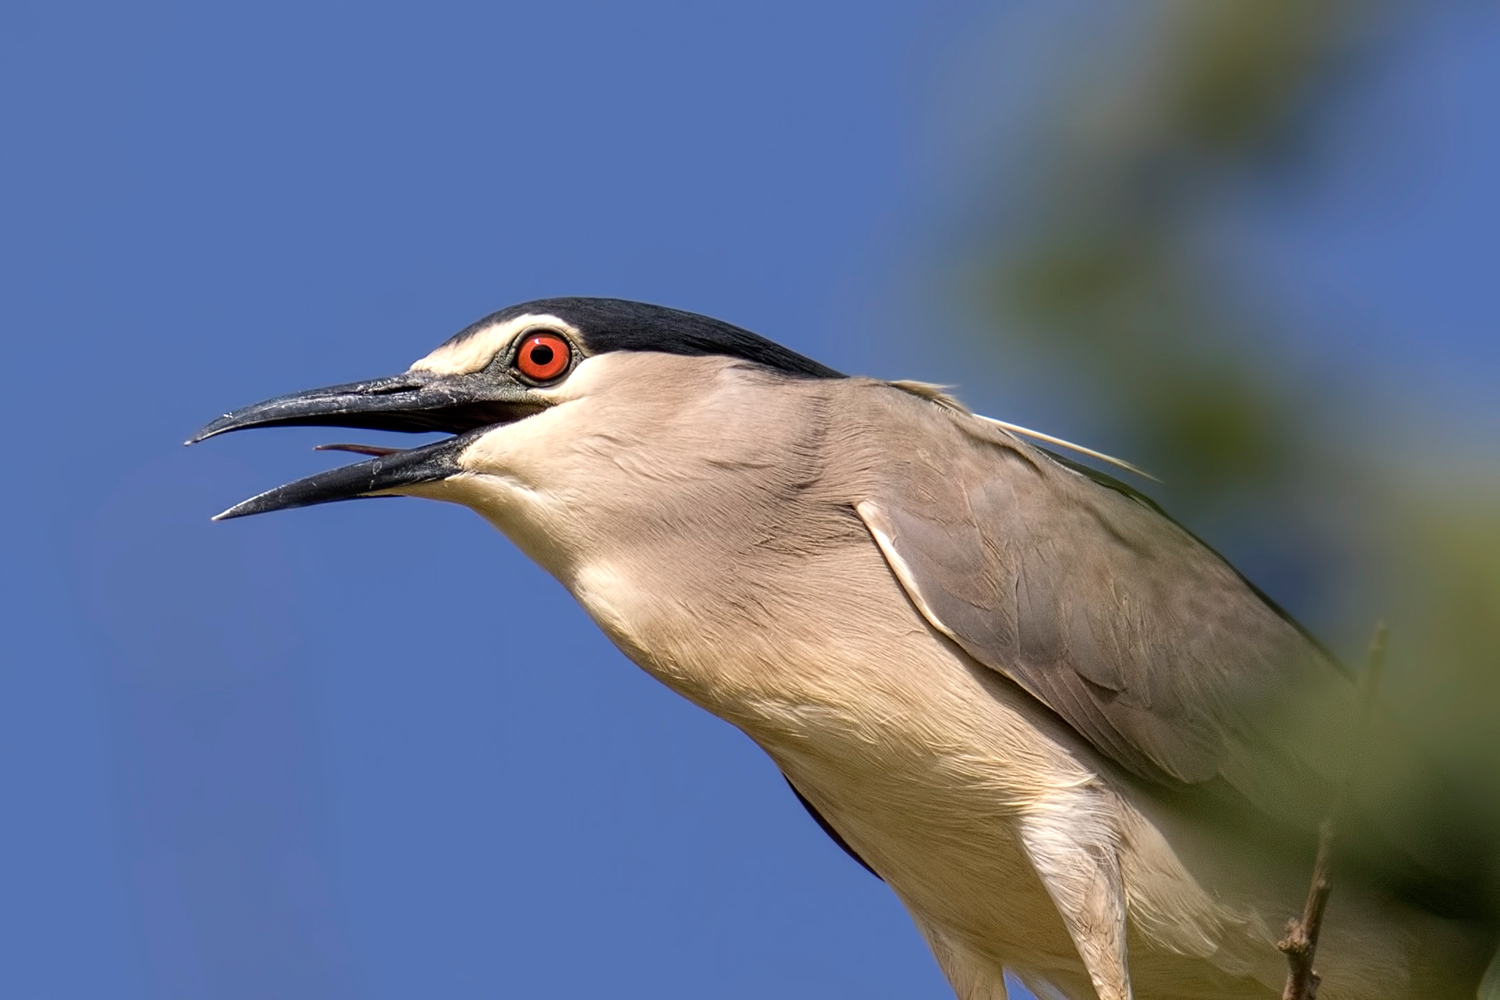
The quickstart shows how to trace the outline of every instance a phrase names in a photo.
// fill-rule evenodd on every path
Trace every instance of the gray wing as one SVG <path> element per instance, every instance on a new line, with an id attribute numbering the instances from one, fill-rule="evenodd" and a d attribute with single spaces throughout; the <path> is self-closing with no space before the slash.
<path id="1" fill-rule="evenodd" d="M 1354 687 L 1323 650 L 1211 549 L 1130 490 L 1108 486 L 1059 459 L 961 414 L 946 415 L 953 433 L 916 449 L 893 445 L 873 493 L 856 508 L 923 617 L 980 663 L 1000 673 L 1040 700 L 1107 757 L 1142 778 L 1194 786 L 1221 777 L 1263 810 L 1300 823 L 1315 822 L 1326 808 L 1358 715 Z"/>

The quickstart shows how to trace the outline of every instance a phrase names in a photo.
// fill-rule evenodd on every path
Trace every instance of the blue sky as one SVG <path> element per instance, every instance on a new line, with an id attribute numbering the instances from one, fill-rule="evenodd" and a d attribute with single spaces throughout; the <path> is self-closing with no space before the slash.
<path id="1" fill-rule="evenodd" d="M 976 96 L 964 88 L 1080 17 L 1081 6 L 890 3 L 833 5 L 381 4 L 134 5 L 10 3 L 0 13 L 0 292 L 8 365 L 3 604 L 6 648 L 0 688 L 0 991 L 12 997 L 946 996 L 941 977 L 893 897 L 820 835 L 749 741 L 660 688 L 616 653 L 558 587 L 467 511 L 414 501 L 355 503 L 213 525 L 206 518 L 236 500 L 328 464 L 308 448 L 333 434 L 292 429 L 232 437 L 186 451 L 180 440 L 222 410 L 293 389 L 395 372 L 480 314 L 551 293 L 620 295 L 702 311 L 748 326 L 845 370 L 954 383 L 993 412 L 1027 422 L 984 387 L 1018 379 L 941 329 L 952 284 L 933 277 L 996 152 L 1018 91 Z M 1478 6 L 1456 6 L 1390 60 L 1298 211 L 1245 204 L 1224 242 L 1327 336 L 1307 348 L 1315 357 L 1409 374 L 1433 413 L 1484 417 L 1499 360 L 1494 305 L 1500 21 Z"/>

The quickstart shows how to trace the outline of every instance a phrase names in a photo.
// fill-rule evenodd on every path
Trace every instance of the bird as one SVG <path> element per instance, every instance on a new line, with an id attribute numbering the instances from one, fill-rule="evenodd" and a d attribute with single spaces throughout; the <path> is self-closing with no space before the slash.
<path id="1" fill-rule="evenodd" d="M 1081 1000 L 1278 997 L 1287 971 L 1279 934 L 1307 891 L 1314 831 L 1357 763 L 1367 772 L 1392 755 L 1384 743 L 1361 743 L 1356 681 L 1308 632 L 1207 545 L 1125 481 L 1041 445 L 1029 431 L 973 413 L 938 386 L 847 375 L 740 327 L 695 313 L 618 299 L 574 297 L 531 300 L 484 316 L 396 375 L 275 397 L 218 417 L 187 443 L 246 429 L 300 424 L 448 435 L 412 448 L 328 445 L 367 456 L 232 505 L 217 520 L 377 495 L 418 497 L 469 506 L 557 579 L 627 658 L 681 696 L 744 731 L 774 762 L 825 834 L 897 894 L 960 1000 L 1005 998 L 1007 972 L 1039 997 Z M 1467 899 L 1450 849 L 1411 847 L 1408 829 L 1370 817 L 1341 865 L 1318 952 L 1322 999 L 1500 996 L 1494 913 Z"/>

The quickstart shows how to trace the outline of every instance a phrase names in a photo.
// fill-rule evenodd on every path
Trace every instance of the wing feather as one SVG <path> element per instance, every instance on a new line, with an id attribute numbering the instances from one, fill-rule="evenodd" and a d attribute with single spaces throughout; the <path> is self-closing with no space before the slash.
<path id="1" fill-rule="evenodd" d="M 1220 777 L 1262 809 L 1302 823 L 1315 820 L 1326 807 L 1358 712 L 1352 684 L 1321 647 L 1211 549 L 1126 487 L 1086 475 L 1075 466 L 961 413 L 937 412 L 953 431 L 914 452 L 887 451 L 892 464 L 857 509 L 898 579 L 924 617 L 977 661 L 1008 678 L 1048 706 L 1105 756 L 1144 779 L 1193 786 Z"/>

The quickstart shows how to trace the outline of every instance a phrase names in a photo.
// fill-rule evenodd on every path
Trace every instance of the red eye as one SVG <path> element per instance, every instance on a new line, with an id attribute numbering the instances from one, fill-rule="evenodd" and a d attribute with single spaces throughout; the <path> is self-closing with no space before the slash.
<path id="1" fill-rule="evenodd" d="M 568 342 L 557 334 L 544 332 L 526 335 L 515 357 L 514 367 L 528 379 L 540 382 L 550 381 L 565 372 L 571 360 L 571 348 Z"/>

